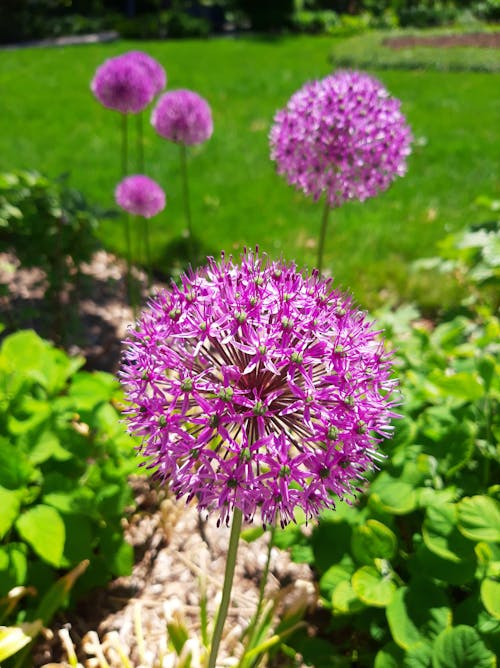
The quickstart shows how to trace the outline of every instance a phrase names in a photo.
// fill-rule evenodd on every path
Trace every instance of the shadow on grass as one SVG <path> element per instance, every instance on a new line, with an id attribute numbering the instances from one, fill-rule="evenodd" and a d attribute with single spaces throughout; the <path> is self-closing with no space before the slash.
<path id="1" fill-rule="evenodd" d="M 186 236 L 180 236 L 173 239 L 167 244 L 163 248 L 161 252 L 154 261 L 153 274 L 156 280 L 165 282 L 178 279 L 181 273 L 188 271 L 190 267 L 195 269 L 206 264 L 207 257 L 210 256 L 218 257 L 218 252 L 204 244 L 198 236 L 194 235 L 190 238 Z"/>

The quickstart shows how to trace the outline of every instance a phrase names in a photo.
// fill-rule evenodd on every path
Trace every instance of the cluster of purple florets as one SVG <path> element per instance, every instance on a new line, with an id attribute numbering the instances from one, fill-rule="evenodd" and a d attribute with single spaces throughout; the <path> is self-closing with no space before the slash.
<path id="1" fill-rule="evenodd" d="M 388 188 L 395 178 L 406 173 L 406 159 L 410 152 L 411 132 L 400 109 L 400 101 L 390 95 L 380 82 L 365 73 L 341 71 L 322 80 L 308 83 L 293 95 L 285 108 L 276 114 L 270 136 L 271 158 L 276 161 L 278 173 L 284 175 L 289 183 L 316 200 L 325 194 L 331 207 L 337 206 L 348 200 L 365 200 Z"/>
<path id="2" fill-rule="evenodd" d="M 194 145 L 202 143 L 211 137 L 213 130 L 213 125 L 211 109 L 207 102 L 195 92 L 183 89 L 179 89 L 164 94 L 159 100 L 152 113 L 151 123 L 160 136 L 173 142 L 188 145 Z"/>
<path id="3" fill-rule="evenodd" d="M 293 520 L 298 507 L 311 519 L 322 509 L 334 506 L 335 498 L 349 498 L 365 472 L 373 467 L 379 439 L 390 435 L 395 383 L 390 377 L 390 356 L 366 316 L 352 305 L 350 298 L 332 289 L 331 281 L 320 278 L 317 272 L 307 275 L 298 272 L 294 264 L 270 261 L 266 255 L 250 252 L 244 254 L 239 265 L 223 257 L 219 264 L 210 258 L 207 267 L 181 277 L 182 282 L 155 296 L 127 340 L 121 375 L 130 405 L 127 413 L 131 432 L 143 437 L 142 448 L 157 476 L 166 481 L 178 497 L 197 498 L 199 508 L 216 512 L 220 522 L 227 522 L 236 506 L 249 522 L 259 510 L 263 524 L 287 523 Z"/>
<path id="4" fill-rule="evenodd" d="M 115 190 L 115 198 L 118 205 L 126 211 L 134 215 L 138 215 L 146 218 L 150 218 L 156 215 L 164 209 L 166 204 L 166 197 L 162 187 L 152 179 L 144 175 L 132 175 L 122 180 L 117 186 Z"/>

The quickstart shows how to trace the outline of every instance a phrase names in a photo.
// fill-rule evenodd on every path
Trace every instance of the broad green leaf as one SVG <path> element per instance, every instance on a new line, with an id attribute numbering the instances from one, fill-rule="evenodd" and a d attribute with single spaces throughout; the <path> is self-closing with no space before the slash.
<path id="1" fill-rule="evenodd" d="M 374 668 L 400 668 L 403 666 L 405 654 L 404 650 L 399 647 L 396 643 L 390 642 L 377 652 L 375 657 Z"/>
<path id="2" fill-rule="evenodd" d="M 393 478 L 383 471 L 373 483 L 370 489 L 370 495 L 369 502 L 371 507 L 378 511 L 398 515 L 402 515 L 410 513 L 416 508 L 417 502 L 417 496 L 413 487 L 408 483 Z"/>
<path id="3" fill-rule="evenodd" d="M 84 560 L 69 572 L 55 582 L 45 594 L 39 604 L 34 614 L 35 619 L 41 619 L 45 627 L 49 624 L 55 613 L 59 610 L 66 600 L 67 596 L 77 580 L 85 571 L 89 564 L 88 560 Z"/>
<path id="4" fill-rule="evenodd" d="M 474 544 L 460 533 L 457 526 L 458 515 L 457 504 L 448 503 L 428 507 L 422 529 L 424 541 L 429 550 L 441 557 L 457 563 L 467 560 L 475 561 Z"/>
<path id="5" fill-rule="evenodd" d="M 124 576 L 131 574 L 133 563 L 133 547 L 125 541 L 119 527 L 114 527 L 108 526 L 102 531 L 100 549 L 107 563 L 107 567 L 112 574 L 116 576 Z"/>
<path id="6" fill-rule="evenodd" d="M 496 619 L 500 619 L 500 583 L 497 578 L 491 577 L 487 577 L 482 581 L 480 590 L 481 600 L 487 611 Z"/>
<path id="7" fill-rule="evenodd" d="M 354 570 L 354 564 L 346 560 L 343 564 L 335 564 L 328 569 L 322 576 L 319 582 L 320 590 L 324 597 L 330 600 L 333 592 L 338 585 L 343 581 L 350 581 Z"/>
<path id="8" fill-rule="evenodd" d="M 429 573 L 435 578 L 444 582 L 455 585 L 463 585 L 471 582 L 474 578 L 477 565 L 477 560 L 474 558 L 458 562 L 451 561 L 443 558 L 432 552 L 424 544 L 419 546 L 415 552 L 413 565 L 414 569 L 413 572 L 417 574 L 422 573 Z"/>
<path id="9" fill-rule="evenodd" d="M 28 456 L 31 463 L 37 465 L 42 463 L 53 457 L 56 461 L 64 461 L 72 457 L 72 453 L 67 450 L 61 445 L 59 437 L 52 430 L 44 430 L 34 442 Z"/>
<path id="10" fill-rule="evenodd" d="M 364 603 L 369 606 L 380 607 L 386 607 L 392 599 L 397 587 L 390 577 L 382 575 L 374 566 L 363 566 L 354 573 L 351 580 L 352 588 L 358 598 Z"/>
<path id="11" fill-rule="evenodd" d="M 73 398 L 76 402 L 80 411 L 89 411 L 93 409 L 100 403 L 109 401 L 113 396 L 117 387 L 116 381 L 112 375 L 104 372 L 97 372 L 93 373 L 83 372 L 79 372 L 73 377 L 69 392 L 69 396 Z"/>
<path id="12" fill-rule="evenodd" d="M 33 549 L 43 560 L 56 567 L 61 566 L 65 539 L 65 530 L 63 521 L 58 513 L 54 508 L 41 504 L 31 508 L 22 514 L 18 519 L 16 523 L 16 527 L 20 535 Z"/>
<path id="13" fill-rule="evenodd" d="M 0 487 L 0 539 L 4 537 L 11 528 L 19 514 L 20 504 L 19 495 L 16 491 L 10 490 Z"/>
<path id="14" fill-rule="evenodd" d="M 15 446 L 6 439 L 0 437 L 0 485 L 8 489 L 15 490 L 27 484 L 35 473 L 33 466 L 29 462 L 24 452 L 20 451 L 20 448 Z"/>
<path id="15" fill-rule="evenodd" d="M 333 592 L 332 603 L 334 613 L 341 614 L 353 614 L 365 608 L 364 604 L 356 595 L 350 582 L 346 581 L 341 581 Z"/>
<path id="16" fill-rule="evenodd" d="M 47 344 L 32 330 L 24 330 L 11 335 L 5 338 L 1 348 L 1 353 L 8 361 L 12 370 L 19 374 L 24 375 L 37 380 L 44 385 L 45 379 L 41 371 L 41 361 L 47 348 Z"/>
<path id="17" fill-rule="evenodd" d="M 431 668 L 432 664 L 432 643 L 424 641 L 419 643 L 418 643 L 406 651 L 404 662 L 404 668 Z"/>
<path id="18" fill-rule="evenodd" d="M 94 545 L 94 537 L 93 526 L 91 522 L 87 517 L 80 515 L 62 515 L 65 526 L 65 533 L 66 537 L 64 549 L 64 557 L 67 568 L 82 561 L 91 558 Z"/>
<path id="19" fill-rule="evenodd" d="M 493 498 L 481 495 L 471 497 L 467 497 L 461 500 L 458 505 L 458 527 L 462 534 L 468 538 L 475 541 L 500 542 L 500 504 Z"/>
<path id="20" fill-rule="evenodd" d="M 8 417 L 8 432 L 14 436 L 20 436 L 29 432 L 38 427 L 49 418 L 52 412 L 52 408 L 49 401 L 35 399 L 34 397 L 29 396 L 25 396 L 22 403 L 22 411 L 25 416 L 22 420 L 10 413 Z"/>
<path id="21" fill-rule="evenodd" d="M 11 542 L 0 548 L 0 597 L 15 587 L 25 584 L 27 571 L 27 560 L 26 555 L 27 549 L 26 544 Z"/>
<path id="22" fill-rule="evenodd" d="M 393 639 L 402 649 L 409 649 L 418 643 L 433 639 L 443 630 L 451 625 L 452 614 L 449 608 L 447 599 L 443 591 L 429 580 L 419 579 L 413 579 L 409 587 L 405 586 L 396 590 L 391 601 L 385 610 Z"/>
<path id="23" fill-rule="evenodd" d="M 449 375 L 445 372 L 436 368 L 430 373 L 428 377 L 430 381 L 441 389 L 443 396 L 452 396 L 465 401 L 476 401 L 485 395 L 485 388 L 481 378 L 476 373 L 460 372 L 453 373 Z"/>
<path id="24" fill-rule="evenodd" d="M 433 649 L 432 664 L 433 668 L 494 668 L 496 665 L 496 659 L 493 653 L 488 649 L 475 629 L 466 625 L 461 625 L 452 628 L 446 629 L 436 638 Z"/>
<path id="25" fill-rule="evenodd" d="M 368 519 L 366 523 L 353 529 L 351 544 L 352 553 L 359 563 L 364 564 L 372 564 L 374 559 L 378 558 L 390 560 L 395 556 L 397 548 L 397 539 L 394 533 L 383 523 L 373 519 Z"/>
<path id="26" fill-rule="evenodd" d="M 352 527 L 346 522 L 335 523 L 323 522 L 316 527 L 311 538 L 312 547 L 314 552 L 314 563 L 317 570 L 321 573 L 325 572 L 333 564 L 340 563 L 346 554 L 350 554 L 350 546 L 352 531 Z"/>

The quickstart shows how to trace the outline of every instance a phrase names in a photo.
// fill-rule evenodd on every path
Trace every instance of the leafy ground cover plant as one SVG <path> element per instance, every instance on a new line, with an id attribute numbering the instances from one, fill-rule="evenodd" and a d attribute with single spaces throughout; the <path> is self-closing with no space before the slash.
<path id="1" fill-rule="evenodd" d="M 130 440 L 120 423 L 117 407 L 121 395 L 114 377 L 103 372 L 91 373 L 80 371 L 84 358 L 71 358 L 30 331 L 22 331 L 5 338 L 0 349 L 0 521 L 0 600 L 17 587 L 31 587 L 33 596 L 24 598 L 15 610 L 4 616 L 7 621 L 33 621 L 39 618 L 40 602 L 61 575 L 88 560 L 88 567 L 73 587 L 71 597 L 75 599 L 96 586 L 105 584 L 111 577 L 129 573 L 133 562 L 132 548 L 124 541 L 121 519 L 132 498 L 127 476 L 136 470 L 137 463 Z M 59 606 L 54 604 L 43 620 L 46 625 Z"/>
<path id="2" fill-rule="evenodd" d="M 53 317 L 54 337 L 60 339 L 64 337 L 67 315 L 62 296 L 64 288 L 78 281 L 79 269 L 82 262 L 89 260 L 98 243 L 94 233 L 98 226 L 98 216 L 103 214 L 88 204 L 81 193 L 68 187 L 66 178 L 51 180 L 35 171 L 16 171 L 0 175 L 0 242 L 4 250 L 14 250 L 23 267 L 39 267 L 45 272 L 47 283 L 46 295 Z"/>
<path id="3" fill-rule="evenodd" d="M 374 475 L 360 502 L 350 507 L 343 504 L 334 512 L 327 511 L 309 539 L 298 526 L 277 534 L 276 544 L 289 548 L 296 560 L 309 562 L 317 573 L 323 608 L 331 615 L 320 639 L 296 638 L 295 649 L 300 649 L 315 666 L 353 665 L 389 668 L 406 665 L 438 668 L 496 665 L 500 624 L 500 509 L 498 498 L 500 423 L 498 416 L 500 399 L 498 348 L 500 322 L 483 298 L 433 326 L 419 318 L 419 312 L 412 306 L 379 316 L 390 338 L 398 342 L 396 361 L 404 399 L 402 419 L 397 422 L 395 437 L 385 447 L 387 458 L 382 471 Z M 468 245 L 469 278 L 473 282 L 485 260 L 476 247 L 473 263 Z M 457 236 L 459 241 L 470 241 L 474 231 L 469 230 Z"/>

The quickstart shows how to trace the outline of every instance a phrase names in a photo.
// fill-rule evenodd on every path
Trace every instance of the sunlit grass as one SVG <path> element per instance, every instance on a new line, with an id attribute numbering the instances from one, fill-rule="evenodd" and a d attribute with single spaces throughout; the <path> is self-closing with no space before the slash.
<path id="1" fill-rule="evenodd" d="M 281 255 L 312 267 L 320 218 L 320 206 L 308 201 L 277 176 L 269 158 L 268 133 L 274 113 L 304 81 L 324 76 L 332 70 L 329 59 L 334 41 L 328 38 L 292 37 L 273 41 L 230 39 L 133 43 L 127 42 L 77 47 L 7 51 L 0 53 L 0 169 L 35 168 L 53 176 L 70 170 L 72 185 L 82 190 L 92 202 L 113 207 L 113 189 L 120 176 L 118 115 L 99 106 L 88 89 L 95 68 L 107 57 L 138 47 L 159 59 L 168 70 L 168 88 L 191 87 L 209 100 L 214 112 L 215 133 L 208 143 L 191 151 L 190 167 L 193 226 L 203 250 L 219 253 L 257 244 L 274 256 Z M 400 100 L 417 139 L 407 175 L 386 193 L 363 204 L 350 203 L 332 214 L 324 262 L 344 287 L 352 288 L 361 304 L 371 307 L 395 294 L 439 305 L 441 286 L 409 276 L 408 267 L 412 259 L 435 254 L 435 243 L 447 233 L 485 217 L 472 204 L 478 194 L 498 195 L 496 140 L 499 102 L 495 90 L 495 74 L 384 70 L 375 73 Z M 146 122 L 146 172 L 164 186 L 169 200 L 165 213 L 152 220 L 153 248 L 157 269 L 169 269 L 172 251 L 184 228 L 177 147 L 160 140 Z M 106 247 L 123 253 L 125 246 L 121 226 L 117 220 L 104 222 L 99 235 Z"/>

